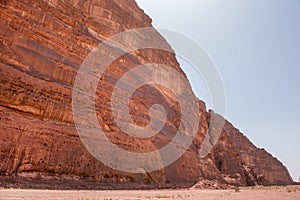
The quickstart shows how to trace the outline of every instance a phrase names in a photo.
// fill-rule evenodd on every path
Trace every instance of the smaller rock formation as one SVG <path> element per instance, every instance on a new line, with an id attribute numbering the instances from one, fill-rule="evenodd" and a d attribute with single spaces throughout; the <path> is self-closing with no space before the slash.
<path id="1" fill-rule="evenodd" d="M 229 189 L 231 186 L 225 183 L 220 183 L 219 181 L 215 180 L 209 180 L 201 178 L 200 179 L 192 188 L 197 189 L 212 189 L 216 190 L 225 189 Z"/>

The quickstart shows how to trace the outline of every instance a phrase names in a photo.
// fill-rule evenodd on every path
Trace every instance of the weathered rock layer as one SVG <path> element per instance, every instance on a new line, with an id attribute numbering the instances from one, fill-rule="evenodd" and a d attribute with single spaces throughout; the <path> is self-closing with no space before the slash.
<path id="1" fill-rule="evenodd" d="M 31 0 L 0 0 L 0 7 L 0 118 L 0 172 L 2 179 L 11 177 L 45 181 L 53 180 L 58 181 L 74 180 L 83 181 L 90 181 L 101 184 L 106 183 L 124 184 L 129 183 L 161 184 L 172 183 L 195 183 L 201 178 L 237 185 L 247 185 L 262 184 L 266 185 L 281 184 L 291 184 L 292 180 L 287 170 L 283 165 L 264 150 L 256 148 L 251 142 L 229 123 L 226 122 L 218 143 L 207 157 L 200 159 L 198 151 L 206 134 L 215 134 L 208 129 L 212 112 L 207 112 L 204 102 L 199 101 L 199 113 L 201 117 L 198 133 L 193 143 L 184 155 L 174 163 L 164 169 L 150 173 L 134 174 L 117 171 L 105 166 L 94 158 L 85 148 L 80 140 L 74 124 L 72 110 L 72 89 L 77 71 L 88 53 L 102 41 L 111 36 L 126 30 L 143 27 L 151 27 L 151 20 L 137 5 L 133 0 L 74 0 L 70 1 L 58 0 L 35 1 Z M 160 86 L 148 85 L 139 88 L 132 97 L 129 107 L 134 122 L 141 126 L 146 126 L 150 120 L 148 112 L 150 106 L 157 103 L 163 105 L 167 112 L 167 122 L 161 133 L 151 138 L 143 140 L 129 137 L 120 130 L 115 124 L 109 102 L 114 86 L 119 78 L 129 70 L 141 64 L 152 63 L 164 64 L 172 67 L 185 76 L 176 60 L 174 53 L 160 50 L 144 49 L 124 55 L 115 61 L 100 79 L 95 101 L 98 120 L 112 142 L 127 150 L 138 152 L 148 152 L 158 149 L 168 143 L 177 131 L 180 120 L 180 107 L 177 100 L 168 89 Z M 163 43 L 168 46 L 167 42 L 157 33 L 155 36 L 156 42 Z"/>

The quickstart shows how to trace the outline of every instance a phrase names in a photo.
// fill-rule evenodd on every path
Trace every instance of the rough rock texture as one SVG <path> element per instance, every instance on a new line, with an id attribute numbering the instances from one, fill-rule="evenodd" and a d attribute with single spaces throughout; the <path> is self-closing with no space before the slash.
<path id="1" fill-rule="evenodd" d="M 293 181 L 284 165 L 270 154 L 263 149 L 258 148 L 253 145 L 238 129 L 234 128 L 232 124 L 226 121 L 220 138 L 213 150 L 213 159 L 215 162 L 215 164 L 227 183 L 237 185 L 246 185 L 250 186 L 255 185 L 279 185 L 292 184 Z"/>
<path id="2" fill-rule="evenodd" d="M 258 149 L 244 136 L 227 121 L 219 141 L 210 154 L 203 159 L 199 159 L 198 152 L 206 133 L 213 135 L 213 131 L 209 130 L 210 117 L 212 112 L 207 112 L 204 102 L 199 101 L 200 112 L 201 116 L 198 133 L 193 144 L 183 156 L 174 163 L 162 170 L 150 173 L 140 174 L 133 174 L 116 171 L 105 166 L 95 159 L 83 146 L 74 125 L 71 105 L 72 101 L 72 88 L 78 68 L 90 51 L 104 39 L 123 31 L 135 28 L 151 26 L 151 20 L 137 5 L 133 0 L 70 0 L 45 0 L 41 1 L 25 0 L 0 0 L 0 137 L 0 172 L 2 183 L 5 177 L 20 179 L 29 179 L 43 181 L 67 181 L 74 180 L 101 184 L 106 183 L 120 184 L 139 183 L 149 184 L 182 183 L 195 183 L 201 178 L 237 185 L 274 184 L 291 184 L 292 180 L 286 168 L 276 159 L 262 149 Z M 177 62 L 174 53 L 147 49 L 133 52 L 123 56 L 112 64 L 99 82 L 99 86 L 97 90 L 96 107 L 99 122 L 112 142 L 127 150 L 138 152 L 148 152 L 158 149 L 168 143 L 177 130 L 180 117 L 180 109 L 177 101 L 169 90 L 163 87 L 150 85 L 141 87 L 133 96 L 130 103 L 130 113 L 135 123 L 145 127 L 149 122 L 148 110 L 151 104 L 159 103 L 165 106 L 168 116 L 166 124 L 161 133 L 149 139 L 141 140 L 126 136 L 116 125 L 113 120 L 113 116 L 108 103 L 115 83 L 123 74 L 134 67 L 143 63 L 159 63 L 171 66 L 184 75 Z M 156 38 L 158 43 L 168 43 L 157 33 Z"/>

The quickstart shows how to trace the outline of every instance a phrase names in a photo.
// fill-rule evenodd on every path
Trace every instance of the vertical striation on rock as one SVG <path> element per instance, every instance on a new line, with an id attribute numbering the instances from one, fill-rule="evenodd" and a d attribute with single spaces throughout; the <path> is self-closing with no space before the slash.
<path id="1" fill-rule="evenodd" d="M 33 180 L 33 186 L 43 182 L 70 181 L 82 181 L 86 186 L 88 182 L 95 184 L 124 184 L 138 183 L 151 184 L 182 183 L 189 184 L 197 182 L 200 177 L 225 183 L 240 185 L 265 184 L 263 185 L 291 184 L 292 180 L 286 168 L 263 149 L 258 149 L 227 121 L 220 139 L 211 153 L 203 159 L 199 159 L 198 151 L 207 132 L 213 136 L 214 132 L 209 130 L 211 112 L 207 112 L 204 102 L 199 101 L 200 113 L 199 131 L 193 143 L 186 153 L 174 163 L 162 170 L 143 174 L 133 174 L 116 171 L 105 166 L 90 155 L 81 142 L 74 126 L 72 110 L 72 89 L 78 68 L 91 50 L 108 37 L 126 30 L 143 27 L 151 27 L 151 19 L 139 8 L 134 0 L 73 0 L 69 1 L 63 0 L 1 0 L 0 5 L 0 135 L 0 170 L 1 180 L 10 182 L 12 177 L 18 180 Z M 130 113 L 135 123 L 145 127 L 149 122 L 148 110 L 150 106 L 157 103 L 164 105 L 168 115 L 165 127 L 161 133 L 147 140 L 140 140 L 128 137 L 116 126 L 108 103 L 114 86 L 119 78 L 129 70 L 141 64 L 152 63 L 164 64 L 172 67 L 185 76 L 178 63 L 174 53 L 150 49 L 143 49 L 124 55 L 114 62 L 101 78 L 96 94 L 96 109 L 99 122 L 112 142 L 127 150 L 138 152 L 147 152 L 155 150 L 168 143 L 177 130 L 180 117 L 180 108 L 177 100 L 167 88 L 148 85 L 139 88 L 133 96 L 130 103 Z M 157 42 L 168 44 L 157 32 Z"/>

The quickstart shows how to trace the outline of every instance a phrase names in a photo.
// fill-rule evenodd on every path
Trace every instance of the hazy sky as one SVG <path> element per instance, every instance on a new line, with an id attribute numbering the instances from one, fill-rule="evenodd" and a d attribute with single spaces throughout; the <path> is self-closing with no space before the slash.
<path id="1" fill-rule="evenodd" d="M 186 35 L 204 47 L 215 63 L 223 79 L 227 99 L 226 106 L 226 117 L 238 128 L 256 145 L 264 148 L 284 163 L 288 168 L 293 178 L 297 181 L 300 175 L 300 56 L 300 0 L 294 0 L 189 0 L 137 0 L 138 4 L 153 20 L 153 25 L 157 28 L 170 29 Z M 188 75 L 197 96 L 207 102 L 208 107 L 212 106 L 207 91 L 200 82 L 191 72 L 190 68 L 186 63 L 182 63 L 182 67 Z"/>

